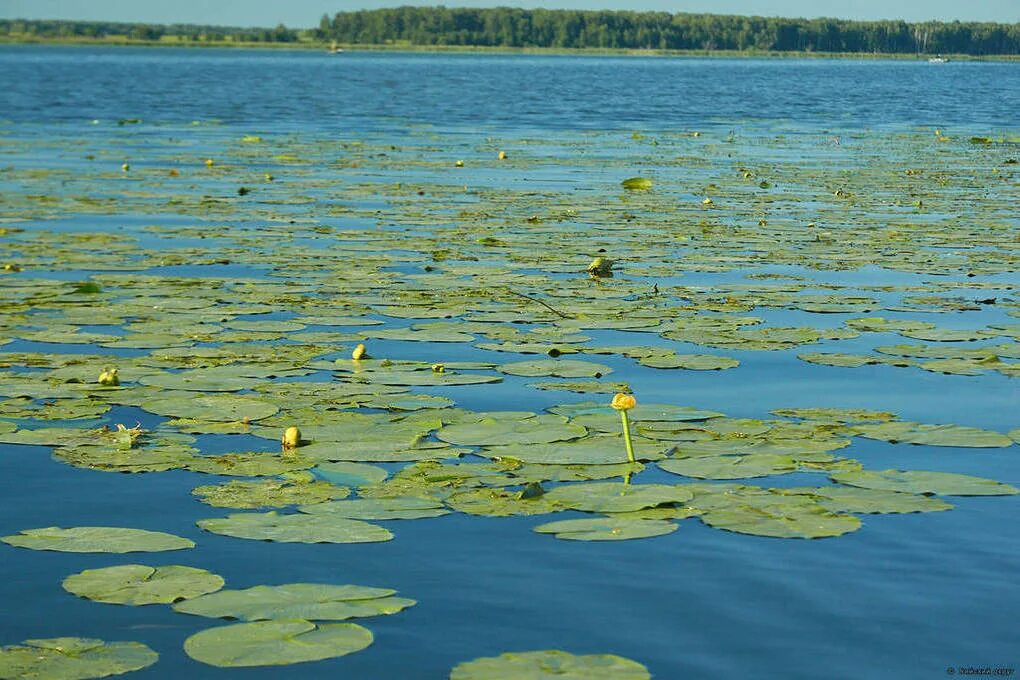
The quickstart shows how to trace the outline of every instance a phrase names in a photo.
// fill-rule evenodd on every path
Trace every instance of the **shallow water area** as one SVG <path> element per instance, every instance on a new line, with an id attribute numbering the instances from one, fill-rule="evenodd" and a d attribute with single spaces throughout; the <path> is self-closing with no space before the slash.
<path id="1" fill-rule="evenodd" d="M 859 517 L 860 529 L 816 538 L 776 538 L 711 519 L 715 502 L 775 511 L 797 489 L 857 488 L 833 478 L 858 469 L 953 472 L 1020 486 L 1018 394 L 1020 135 L 1020 74 L 1014 64 L 857 61 L 322 53 L 295 51 L 0 46 L 0 266 L 0 373 L 0 537 L 39 527 L 108 526 L 167 532 L 195 541 L 193 549 L 162 553 L 67 553 L 0 546 L 0 595 L 16 615 L 0 620 L 0 647 L 60 635 L 138 641 L 160 653 L 159 661 L 131 677 L 443 679 L 460 662 L 510 651 L 561 649 L 577 654 L 616 654 L 646 665 L 653 677 L 929 677 L 959 666 L 1015 666 L 1020 496 L 912 491 L 954 505 L 948 511 L 873 514 L 811 507 L 811 512 Z M 230 622 L 179 613 L 165 605 L 121 606 L 75 597 L 60 586 L 71 573 L 123 564 L 190 565 L 221 575 L 229 589 L 302 582 L 390 587 L 418 604 L 392 615 L 351 619 L 376 636 L 364 651 L 323 661 L 257 668 L 215 668 L 185 655 L 185 638 Z M 369 520 L 393 533 L 393 541 L 347 544 L 250 540 L 201 529 L 196 522 L 238 513 L 296 514 L 295 505 L 214 508 L 192 493 L 196 487 L 272 478 L 300 487 L 330 477 L 312 462 L 275 478 L 225 474 L 209 460 L 234 453 L 278 460 L 282 430 L 293 423 L 310 437 L 307 450 L 337 449 L 317 465 L 364 463 L 384 469 L 390 480 L 353 487 L 351 499 L 421 494 L 452 512 L 438 518 Z M 567 505 L 533 515 L 527 498 L 467 502 L 474 492 L 527 493 L 528 474 L 539 475 L 545 492 L 611 476 L 502 457 L 499 446 L 525 446 L 516 455 L 612 437 L 619 419 L 608 407 L 616 382 L 627 385 L 641 405 L 669 405 L 659 418 L 634 414 L 640 446 L 663 445 L 629 482 L 696 488 L 693 499 L 639 510 L 679 512 L 675 533 L 640 540 L 566 541 L 532 529 L 549 522 L 602 516 Z M 18 432 L 43 428 L 136 427 L 140 438 L 120 455 L 93 451 L 88 443 L 18 444 Z M 696 462 L 725 446 L 723 458 L 787 455 L 755 478 L 684 477 L 659 464 Z M 884 416 L 779 415 L 792 407 L 888 412 L 891 423 L 923 424 L 907 433 L 882 429 Z M 587 275 L 595 257 L 613 258 L 613 277 Z M 170 469 L 126 473 L 162 454 Z M 114 364 L 121 385 L 101 387 L 96 378 Z M 606 447 L 620 465 L 627 457 L 617 436 Z M 647 191 L 623 188 L 632 176 L 651 179 Z M 686 420 L 676 406 L 716 412 Z M 349 360 L 359 342 L 371 358 Z M 272 414 L 244 412 L 268 401 Z"/>

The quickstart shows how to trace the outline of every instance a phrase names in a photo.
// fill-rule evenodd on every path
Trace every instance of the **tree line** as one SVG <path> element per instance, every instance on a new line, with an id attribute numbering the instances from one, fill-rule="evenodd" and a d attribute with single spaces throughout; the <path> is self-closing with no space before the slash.
<path id="1" fill-rule="evenodd" d="M 304 32 L 288 28 L 281 24 L 274 28 L 248 28 L 186 24 L 158 24 L 93 21 L 31 20 L 10 20 L 0 19 L 0 35 L 24 39 L 100 39 L 114 37 L 146 41 L 157 41 L 167 38 L 197 42 L 218 42 L 222 41 L 280 43 L 297 42 Z"/>
<path id="2" fill-rule="evenodd" d="M 56 21 L 0 20 L 0 36 L 43 39 L 124 37 L 148 41 L 172 38 L 179 40 L 284 43 L 333 40 L 346 44 L 376 45 L 583 48 L 610 49 L 709 50 L 857 53 L 1006 55 L 1020 55 L 1020 23 L 867 21 L 832 19 L 798 19 L 681 13 L 616 11 L 531 10 L 503 7 L 488 9 L 407 6 L 396 8 L 340 12 L 331 17 L 325 14 L 315 29 L 291 29 L 281 24 L 274 28 L 246 28 L 184 24 L 167 25 L 86 21 Z"/>
<path id="3" fill-rule="evenodd" d="M 354 44 L 465 45 L 503 47 L 604 48 L 643 49 L 895 53 L 947 53 L 981 55 L 1020 55 L 1020 24 L 962 22 L 855 21 L 836 19 L 798 19 L 681 13 L 617 11 L 531 10 L 503 7 L 488 9 L 432 7 L 402 7 L 398 8 L 342 12 L 322 19 L 317 33 L 323 38 Z"/>

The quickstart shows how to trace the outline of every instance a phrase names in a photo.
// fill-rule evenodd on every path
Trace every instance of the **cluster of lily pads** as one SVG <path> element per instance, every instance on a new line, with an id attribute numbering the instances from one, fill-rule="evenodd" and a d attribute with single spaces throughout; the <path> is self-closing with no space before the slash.
<path id="1" fill-rule="evenodd" d="M 1016 242 L 1006 199 L 971 178 L 975 172 L 1009 186 L 1013 148 L 917 135 L 864 136 L 786 158 L 804 142 L 778 137 L 756 163 L 733 161 L 741 146 L 729 138 L 683 134 L 631 139 L 598 163 L 607 177 L 596 201 L 552 189 L 525 192 L 495 180 L 463 184 L 472 168 L 527 173 L 585 161 L 585 152 L 614 143 L 611 138 L 575 139 L 557 155 L 539 156 L 526 140 L 497 162 L 486 144 L 457 168 L 427 140 L 410 140 L 404 149 L 371 141 L 245 138 L 227 141 L 214 163 L 147 135 L 147 158 L 109 166 L 129 138 L 113 132 L 79 170 L 4 168 L 1 179 L 15 189 L 2 205 L 0 296 L 0 379 L 0 443 L 50 447 L 55 461 L 91 470 L 132 474 L 177 470 L 233 478 L 195 485 L 194 498 L 213 507 L 242 511 L 198 521 L 205 532 L 249 540 L 349 544 L 392 540 L 391 522 L 449 515 L 541 516 L 533 531 L 572 541 L 619 541 L 672 534 L 684 519 L 743 535 L 807 539 L 839 536 L 861 528 L 860 515 L 944 511 L 954 507 L 943 497 L 1017 494 L 1018 488 L 994 480 L 935 471 L 871 469 L 843 454 L 855 438 L 928 446 L 1009 447 L 1020 441 L 1020 427 L 1008 434 L 958 425 L 909 422 L 887 412 L 831 408 L 778 408 L 769 419 L 738 418 L 688 405 L 643 403 L 629 410 L 624 428 L 607 395 L 628 392 L 642 370 L 735 370 L 755 352 L 779 352 L 895 334 L 918 344 L 881 344 L 866 352 L 801 352 L 803 361 L 834 366 L 893 365 L 996 380 L 1016 377 L 1020 329 L 1014 285 L 995 276 L 1016 270 Z M 182 613 L 243 621 L 196 633 L 183 644 L 191 658 L 220 667 L 282 664 L 341 656 L 371 645 L 371 631 L 346 619 L 396 613 L 414 603 L 388 589 L 354 585 L 290 584 L 223 591 L 223 578 L 192 566 L 130 564 L 83 571 L 64 580 L 67 591 L 102 603 L 171 605 Z M 143 668 L 157 656 L 141 643 L 59 637 L 0 648 L 0 674 L 91 677 Z M 617 656 L 541 651 L 466 662 L 451 671 L 453 679 L 530 677 L 648 678 L 645 667 Z M 187 549 L 190 539 L 122 527 L 45 527 L 2 538 L 8 545 L 31 549 L 111 553 Z M 471 411 L 471 385 L 493 390 L 522 378 L 535 389 L 605 395 L 534 410 Z M 46 229 L 45 219 L 112 212 L 155 215 L 169 211 L 195 219 L 192 226 L 149 226 L 126 232 Z M 842 284 L 805 277 L 807 270 L 852 271 L 869 265 L 912 275 L 909 284 Z M 772 488 L 745 481 L 797 472 L 818 474 L 812 486 Z M 747 282 L 684 285 L 681 274 L 744 272 Z M 334 175 L 425 176 L 429 181 L 354 180 L 337 193 Z M 779 311 L 824 319 L 818 326 L 772 325 L 765 320 Z M 970 314 L 994 319 L 962 330 L 924 319 Z M 116 422 L 108 412 L 125 407 L 142 409 L 156 426 Z M 228 435 L 237 445 L 228 453 L 209 453 L 208 435 Z M 648 175 L 619 180 L 634 165 L 652 166 Z M 955 215 L 963 204 L 974 208 L 964 227 Z M 595 340 L 606 335 L 625 337 L 622 345 Z M 917 166 L 927 149 L 937 165 Z M 397 341 L 405 357 L 385 356 Z"/>

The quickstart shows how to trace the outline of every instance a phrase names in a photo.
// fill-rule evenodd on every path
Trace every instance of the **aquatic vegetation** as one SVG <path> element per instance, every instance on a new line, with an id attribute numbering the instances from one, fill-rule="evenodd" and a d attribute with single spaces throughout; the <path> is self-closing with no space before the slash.
<path id="1" fill-rule="evenodd" d="M 1020 433 L 952 423 L 833 392 L 831 402 L 779 401 L 800 393 L 793 376 L 868 376 L 878 383 L 921 376 L 942 390 L 971 380 L 999 386 L 1020 374 L 1020 305 L 1015 298 L 1016 242 L 1010 169 L 990 153 L 1007 147 L 927 132 L 854 135 L 837 147 L 798 136 L 674 132 L 650 136 L 604 132 L 550 139 L 488 142 L 472 152 L 438 132 L 409 132 L 402 146 L 375 138 L 265 137 L 240 130 L 178 130 L 182 145 L 145 132 L 146 162 L 123 152 L 123 130 L 84 144 L 106 159 L 102 165 L 5 168 L 0 289 L 0 443 L 51 448 L 53 460 L 88 472 L 171 473 L 188 479 L 181 501 L 251 511 L 198 520 L 200 542 L 330 543 L 356 557 L 359 544 L 395 540 L 388 521 L 404 530 L 513 516 L 550 550 L 583 550 L 564 541 L 686 540 L 681 522 L 727 531 L 726 540 L 836 539 L 891 514 L 945 512 L 955 507 L 943 497 L 1014 495 L 1018 489 L 992 479 L 935 470 L 874 470 L 874 443 L 926 447 L 935 469 L 958 447 L 995 451 L 1020 443 Z M 351 654 L 373 643 L 367 628 L 329 622 L 396 613 L 416 603 L 388 589 L 312 582 L 222 590 L 223 578 L 197 567 L 128 565 L 83 570 L 63 580 L 68 592 L 100 603 L 171 604 L 177 612 L 246 622 L 196 632 L 183 643 L 192 659 L 223 667 L 290 664 Z M 650 677 L 644 666 L 618 657 L 541 650 L 460 663 L 450 677 Z M 72 552 L 160 551 L 195 547 L 187 537 L 118 527 L 46 527 L 2 538 L 9 546 Z M 33 641 L 0 650 L 0 670 L 103 658 L 120 673 L 156 660 L 127 643 Z M 108 230 L 110 216 L 141 216 L 140 226 Z M 4 150 L 23 158 L 32 140 L 13 138 Z M 566 186 L 544 180 L 567 169 L 579 179 Z M 85 218 L 98 226 L 66 229 L 59 220 Z M 229 476 L 200 485 L 195 474 Z"/>
<path id="2" fill-rule="evenodd" d="M 98 552 L 115 553 L 167 551 L 194 548 L 194 542 L 168 533 L 117 527 L 74 527 L 70 528 L 49 527 L 45 528 L 22 530 L 19 534 L 0 538 L 3 542 L 13 546 L 38 550 L 48 550 L 64 552 Z"/>
<path id="3" fill-rule="evenodd" d="M 106 642 L 102 640 L 89 638 L 64 637 L 58 638 L 25 640 L 21 645 L 0 647 L 0 676 L 14 678 L 97 678 L 126 673 L 148 667 L 158 661 L 159 655 L 146 645 L 136 642 Z"/>
<path id="4" fill-rule="evenodd" d="M 64 578 L 63 588 L 76 596 L 99 602 L 130 605 L 169 604 L 201 596 L 219 590 L 224 584 L 223 578 L 206 570 L 178 565 L 155 567 L 132 564 L 83 571 Z"/>
<path id="5" fill-rule="evenodd" d="M 317 624 L 301 619 L 282 619 L 238 624 L 204 630 L 184 640 L 184 650 L 192 658 L 203 663 L 220 667 L 243 667 L 284 665 L 333 658 L 360 651 L 372 644 L 374 638 L 369 630 L 356 624 L 343 623 L 331 624 Z"/>
<path id="6" fill-rule="evenodd" d="M 276 586 L 258 586 L 242 590 L 222 590 L 175 603 L 175 611 L 200 616 L 248 621 L 292 619 L 297 618 L 313 621 L 333 621 L 393 614 L 416 604 L 414 600 L 395 596 L 396 590 L 353 585 L 339 585 L 304 583 L 295 583 Z"/>
<path id="7" fill-rule="evenodd" d="M 559 678 L 574 680 L 649 680 L 652 676 L 643 665 L 625 658 L 610 654 L 575 655 L 559 650 L 543 650 L 545 651 L 508 652 L 496 657 L 481 658 L 459 664 L 450 672 L 450 680 L 496 680 L 500 678 Z"/>

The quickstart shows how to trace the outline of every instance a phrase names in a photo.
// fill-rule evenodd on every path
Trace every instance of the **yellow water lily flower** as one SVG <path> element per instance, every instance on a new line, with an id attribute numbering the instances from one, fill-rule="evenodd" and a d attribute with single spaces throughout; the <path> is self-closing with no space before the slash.
<path id="1" fill-rule="evenodd" d="M 636 407 L 636 400 L 632 395 L 621 393 L 617 393 L 613 398 L 611 404 L 612 408 L 621 411 L 626 411 Z"/>
<path id="2" fill-rule="evenodd" d="M 301 433 L 298 427 L 292 426 L 286 429 L 281 439 L 281 443 L 284 450 L 288 450 L 293 449 L 299 446 L 301 442 Z"/>

